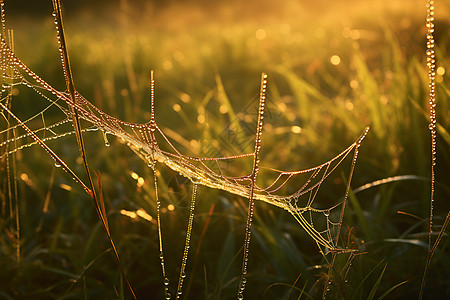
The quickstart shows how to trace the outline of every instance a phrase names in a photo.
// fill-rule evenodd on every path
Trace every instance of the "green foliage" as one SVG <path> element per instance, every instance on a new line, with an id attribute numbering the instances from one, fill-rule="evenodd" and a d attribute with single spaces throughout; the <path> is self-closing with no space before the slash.
<path id="1" fill-rule="evenodd" d="M 416 297 L 426 257 L 426 223 L 429 195 L 429 137 L 427 126 L 426 70 L 423 51 L 422 19 L 414 15 L 407 27 L 397 20 L 411 16 L 393 15 L 380 25 L 375 19 L 363 24 L 364 10 L 346 26 L 335 19 L 306 24 L 294 18 L 262 25 L 251 19 L 237 26 L 229 22 L 200 26 L 186 24 L 170 27 L 171 20 L 147 21 L 134 25 L 123 10 L 111 16 L 127 22 L 106 27 L 103 20 L 95 21 L 84 15 L 72 16 L 67 25 L 67 39 L 77 90 L 101 109 L 120 119 L 144 123 L 150 119 L 148 78 L 150 69 L 155 69 L 158 125 L 170 129 L 166 133 L 186 155 L 224 156 L 252 152 L 254 132 L 246 132 L 244 126 L 253 126 L 254 119 L 245 119 L 257 110 L 258 74 L 262 71 L 269 73 L 269 91 L 261 156 L 265 166 L 286 170 L 309 168 L 330 159 L 355 140 L 367 124 L 373 128 L 361 147 L 352 186 L 356 188 L 379 179 L 405 174 L 417 177 L 378 185 L 350 195 L 341 240 L 350 248 L 358 248 L 361 253 L 353 258 L 347 274 L 345 260 L 336 264 L 336 274 L 327 294 L 330 299 L 408 299 Z M 49 298 L 80 299 L 129 297 L 90 199 L 69 175 L 56 168 L 40 147 L 34 146 L 15 153 L 17 186 L 16 202 L 8 202 L 6 158 L 1 163 L 0 270 L 0 297 L 7 299 Z M 161 299 L 164 295 L 155 220 L 156 210 L 152 170 L 118 139 L 108 136 L 111 147 L 105 147 L 100 133 L 85 133 L 86 153 L 92 169 L 101 171 L 104 204 L 110 232 L 130 282 L 139 300 L 151 297 Z M 315 299 L 321 297 L 329 263 L 317 250 L 317 245 L 286 212 L 263 203 L 256 203 L 246 295 L 247 299 Z M 201 188 L 198 195 L 185 293 L 191 299 L 230 299 L 236 296 L 247 206 L 247 201 L 223 192 Z M 162 219 L 167 269 L 170 278 L 177 278 L 189 210 L 190 183 L 170 170 L 160 168 L 159 186 L 163 210 Z M 62 90 L 64 84 L 51 20 L 33 23 L 11 20 L 15 31 L 17 53 L 34 71 Z M 444 224 L 450 187 L 445 178 L 450 171 L 448 102 L 449 94 L 448 34 L 436 36 L 439 65 L 447 71 L 437 84 L 438 114 L 438 164 L 435 225 Z M 450 297 L 447 281 L 450 277 L 448 237 L 444 234 L 431 265 L 426 298 Z M 74 135 L 47 143 L 79 174 L 83 174 Z M 318 204 L 331 203 L 343 196 L 345 172 L 328 179 L 318 196 Z M 33 115 L 41 98 L 20 86 L 12 105 L 22 117 Z M 135 212 L 142 207 L 153 219 L 126 217 L 121 211 Z M 20 242 L 16 238 L 14 209 L 20 213 Z M 232 123 L 243 134 L 233 140 L 228 129 Z M 445 32 L 449 25 L 442 16 L 436 32 Z M 229 166 L 230 173 L 250 166 L 243 163 Z M 340 55 L 340 65 L 330 64 L 331 55 Z M 254 32 L 264 28 L 265 38 L 257 39 Z M 20 262 L 15 254 L 18 241 L 20 245 Z M 144 179 L 141 186 L 132 173 Z"/>

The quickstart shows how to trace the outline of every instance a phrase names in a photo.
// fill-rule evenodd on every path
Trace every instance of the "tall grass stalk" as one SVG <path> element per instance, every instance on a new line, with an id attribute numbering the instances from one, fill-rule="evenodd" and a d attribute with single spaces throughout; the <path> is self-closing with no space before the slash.
<path id="1" fill-rule="evenodd" d="M 112 239 L 107 220 L 103 197 L 101 193 L 101 187 L 100 174 L 98 174 L 99 197 L 97 196 L 87 160 L 84 141 L 82 134 L 82 129 L 80 124 L 80 120 L 77 109 L 75 105 L 71 105 L 70 107 L 73 124 L 79 150 L 88 179 L 90 188 L 86 190 L 94 201 L 95 207 L 99 218 L 107 235 L 112 248 L 123 278 L 133 298 L 136 299 L 136 295 L 127 278 L 114 243 Z M 64 73 L 66 84 L 72 103 L 76 103 L 77 102 L 72 74 L 65 37 L 61 9 L 60 0 L 53 0 L 53 7 L 58 41 L 60 54 L 61 54 L 61 61 Z"/>
<path id="2" fill-rule="evenodd" d="M 415 49 L 417 37 L 414 18 L 403 12 L 392 24 L 349 23 L 340 28 L 336 20 L 317 29 L 287 24 L 232 27 L 221 26 L 224 36 L 188 25 L 178 32 L 155 31 L 152 17 L 134 36 L 129 24 L 121 28 L 127 36 L 116 45 L 112 34 L 92 26 L 84 33 L 78 27 L 70 39 L 72 74 L 63 31 L 64 44 L 61 48 L 66 93 L 48 89 L 36 74 L 18 65 L 36 83 L 24 88 L 8 76 L 1 79 L 6 84 L 0 102 L 1 141 L 2 176 L 2 214 L 0 218 L 0 240 L 1 268 L 14 275 L 10 261 L 21 260 L 21 274 L 8 279 L 1 273 L 0 295 L 25 297 L 31 293 L 51 297 L 90 297 L 98 293 L 124 299 L 123 284 L 140 297 L 182 291 L 183 268 L 187 271 L 183 298 L 227 299 L 243 293 L 243 277 L 247 280 L 246 299 L 259 298 L 265 286 L 264 298 L 340 298 L 352 299 L 429 296 L 449 294 L 444 283 L 448 275 L 448 240 L 445 234 L 450 218 L 447 213 L 438 234 L 436 227 L 445 204 L 438 200 L 448 194 L 448 185 L 438 179 L 448 168 L 445 148 L 436 148 L 440 168 L 432 167 L 432 180 L 427 179 L 428 169 L 426 131 L 428 113 L 424 109 L 426 69 Z M 274 169 L 309 168 L 333 157 L 369 123 L 372 129 L 362 145 L 357 168 L 348 176 L 346 170 L 354 168 L 350 154 L 334 174 L 330 174 L 331 164 L 312 175 L 324 184 L 291 205 L 312 205 L 315 211 L 290 215 L 266 202 L 251 201 L 261 197 L 257 189 L 272 180 L 269 173 Z M 253 167 L 253 180 L 236 193 L 225 192 L 216 187 L 201 189 L 193 206 L 192 183 L 201 186 L 199 173 L 188 173 L 199 177 L 187 177 L 164 167 L 166 161 L 155 159 L 161 153 L 190 171 L 189 164 L 212 168 L 225 184 L 228 173 L 241 175 Z M 257 86 L 247 81 L 263 69 L 272 72 L 265 109 L 264 135 L 259 155 L 265 161 L 258 173 L 255 168 L 255 134 Z M 26 40 L 36 50 L 21 55 L 57 86 L 59 79 L 51 79 L 54 66 L 46 51 L 40 51 L 38 45 L 48 45 L 45 37 Z M 125 129 L 144 139 L 154 152 L 146 152 L 107 127 L 120 119 L 150 122 Z M 151 112 L 141 108 L 148 65 L 158 71 L 158 105 L 162 104 L 156 126 L 154 110 L 154 81 L 151 75 Z M 83 119 L 86 107 L 77 89 L 88 95 L 97 106 L 119 118 L 112 120 L 101 114 L 98 126 L 85 125 L 95 119 Z M 411 262 L 426 245 L 424 237 L 428 237 L 428 254 L 422 285 L 415 285 L 410 275 L 420 273 Z M 435 127 L 438 142 L 447 143 L 447 110 L 444 102 L 435 112 L 444 116 Z M 48 169 L 33 144 L 39 144 L 61 168 Z M 93 220 L 83 206 L 83 189 L 93 202 L 99 218 Z M 446 77 L 438 74 L 436 78 L 436 97 L 448 94 Z M 426 222 L 422 214 L 429 202 L 430 194 L 426 186 L 432 184 L 429 231 L 420 230 Z M 45 109 L 32 97 L 46 89 L 52 98 L 42 95 L 51 104 Z M 252 253 L 248 257 L 248 272 L 243 276 L 246 251 L 239 241 L 243 235 Z M 103 229 L 106 233 L 109 250 L 95 254 L 104 246 L 96 240 Z M 63 111 L 66 102 L 69 108 L 60 129 L 51 126 Z M 248 153 L 232 161 L 204 160 L 200 157 L 229 156 L 235 158 L 242 153 Z M 296 183 L 282 186 L 283 193 L 295 193 Z M 178 277 L 179 286 L 164 285 L 165 279 Z M 113 251 L 117 261 L 103 261 L 104 254 Z M 445 35 L 436 51 L 446 54 Z M 16 54 L 5 50 L 1 59 L 17 58 Z M 331 64 L 330 57 L 340 57 L 339 65 Z M 62 28 L 62 16 L 56 12 L 58 27 Z M 194 257 L 187 262 L 187 244 Z M 117 281 L 122 276 L 113 292 L 108 283 Z M 160 253 L 165 258 L 161 278 Z M 165 36 L 172 36 L 177 42 L 165 42 Z M 134 283 L 132 290 L 123 271 Z M 46 275 L 36 279 L 35 270 Z M 71 176 L 77 184 L 69 186 Z M 45 63 L 32 60 L 39 56 Z M 241 268 L 238 259 L 244 253 Z M 331 214 L 325 209 L 334 205 Z"/>

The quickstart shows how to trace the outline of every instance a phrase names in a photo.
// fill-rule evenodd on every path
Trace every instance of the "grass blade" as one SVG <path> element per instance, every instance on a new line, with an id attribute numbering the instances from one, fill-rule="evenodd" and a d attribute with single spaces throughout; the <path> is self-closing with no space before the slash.
<path id="1" fill-rule="evenodd" d="M 369 295 L 367 298 L 367 300 L 372 300 L 374 298 L 375 294 L 383 276 L 387 266 L 387 262 L 378 278 Z"/>
<path id="2" fill-rule="evenodd" d="M 104 206 L 103 198 L 98 199 L 96 195 L 92 177 L 88 165 L 82 133 L 82 131 L 77 109 L 74 105 L 69 105 L 72 113 L 71 114 L 80 154 L 82 158 L 84 167 L 88 178 L 91 189 L 87 190 L 94 201 L 97 213 L 107 234 L 110 243 L 121 271 L 123 279 L 124 279 L 134 299 L 136 299 L 135 294 L 126 276 L 119 258 L 117 251 L 110 234 Z M 53 0 L 53 5 L 58 41 L 60 48 L 61 60 L 64 71 L 67 89 L 69 92 L 72 103 L 76 104 L 75 90 L 65 38 L 63 22 L 60 1 L 58 0 Z M 101 192 L 100 175 L 99 177 L 99 188 Z"/>
<path id="3" fill-rule="evenodd" d="M 395 289 L 400 286 L 408 282 L 408 280 L 401 282 L 390 288 L 378 298 L 378 300 L 382 300 L 383 299 L 388 295 Z"/>

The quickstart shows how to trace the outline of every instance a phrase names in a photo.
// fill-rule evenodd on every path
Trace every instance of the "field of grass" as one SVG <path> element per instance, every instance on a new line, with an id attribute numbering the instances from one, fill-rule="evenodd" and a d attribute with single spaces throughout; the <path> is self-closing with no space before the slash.
<path id="1" fill-rule="evenodd" d="M 421 1 L 343 1 L 333 5 L 321 0 L 311 4 L 294 1 L 225 1 L 149 4 L 124 0 L 109 6 L 90 6 L 64 11 L 68 47 L 77 91 L 103 111 L 127 122 L 144 123 L 150 120 L 150 70 L 154 70 L 156 85 L 156 121 L 182 154 L 193 156 L 230 156 L 253 152 L 261 71 L 268 74 L 268 91 L 261 151 L 261 166 L 283 170 L 308 169 L 331 159 L 356 140 L 368 125 L 371 129 L 361 145 L 343 223 L 342 245 L 360 250 L 347 266 L 348 253 L 340 255 L 333 268 L 343 277 L 329 285 L 328 299 L 380 299 L 389 291 L 388 299 L 413 299 L 418 296 L 427 255 L 430 197 L 431 139 L 428 124 L 428 83 L 425 50 L 425 4 Z M 9 165 L 2 145 L 0 172 L 0 299 L 130 299 L 91 198 L 37 144 L 9 155 Z M 101 173 L 101 182 L 110 231 L 126 273 L 138 299 L 162 299 L 165 295 L 160 262 L 152 170 L 119 139 L 108 134 L 108 147 L 100 131 L 84 133 L 89 167 Z M 245 299 L 316 299 L 322 296 L 327 263 L 314 241 L 287 211 L 256 201 Z M 187 299 L 236 299 L 249 200 L 218 190 L 199 187 L 183 296 Z M 437 0 L 435 33 L 437 61 L 436 91 L 438 120 L 436 183 L 433 224 L 436 237 L 450 208 L 450 140 L 449 85 L 450 59 L 450 3 Z M 14 29 L 14 52 L 28 67 L 60 91 L 65 90 L 50 2 L 31 16 L 5 1 L 7 28 Z M 184 247 L 192 185 L 189 180 L 160 165 L 161 228 L 164 241 L 165 262 L 172 295 L 176 293 L 175 288 Z M 431 262 L 424 299 L 450 299 L 450 241 L 445 233 Z M 47 102 L 28 87 L 16 85 L 13 92 L 12 111 L 23 120 L 42 112 L 32 125 L 41 127 L 61 119 L 61 112 L 54 107 L 44 113 Z M 315 200 L 318 207 L 329 207 L 343 199 L 351 161 L 346 160 L 323 184 Z M 47 142 L 50 146 L 82 180 L 86 181 L 74 134 Z M 252 170 L 247 161 L 226 167 L 228 172 L 239 176 Z M 1 111 L 0 143 L 6 140 L 7 114 Z M 366 184 L 390 178 L 387 182 L 364 188 Z M 285 193 L 293 193 L 299 186 L 285 186 Z M 270 180 L 262 175 L 258 179 L 262 184 Z"/>

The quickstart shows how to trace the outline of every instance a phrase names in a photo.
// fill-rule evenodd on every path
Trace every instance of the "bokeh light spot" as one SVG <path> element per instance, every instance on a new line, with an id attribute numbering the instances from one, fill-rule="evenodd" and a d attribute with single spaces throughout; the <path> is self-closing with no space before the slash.
<path id="1" fill-rule="evenodd" d="M 152 221 L 153 219 L 153 217 L 148 214 L 144 209 L 141 208 L 136 211 L 136 213 L 137 215 L 142 218 L 147 220 L 148 221 Z"/>
<path id="2" fill-rule="evenodd" d="M 292 126 L 291 129 L 292 132 L 298 134 L 302 132 L 302 128 L 299 126 Z"/>
<path id="3" fill-rule="evenodd" d="M 178 112 L 181 111 L 181 106 L 178 104 L 174 104 L 172 107 L 174 111 Z"/>
<path id="4" fill-rule="evenodd" d="M 226 106 L 222 105 L 219 107 L 219 112 L 222 114 L 226 114 L 228 112 L 228 108 Z"/>
<path id="5" fill-rule="evenodd" d="M 264 40 L 265 39 L 267 35 L 266 30 L 265 30 L 261 28 L 257 30 L 255 36 L 256 34 L 256 39 L 260 40 Z"/>
<path id="6" fill-rule="evenodd" d="M 333 55 L 332 57 L 331 55 L 330 62 L 334 65 L 339 65 L 341 61 L 341 58 L 337 55 Z"/>
<path id="7" fill-rule="evenodd" d="M 198 123 L 202 124 L 205 123 L 206 120 L 205 115 L 201 114 L 203 115 L 198 115 L 197 119 Z"/>
<path id="8" fill-rule="evenodd" d="M 351 80 L 350 83 L 349 82 L 351 88 L 353 89 L 357 89 L 359 86 L 359 84 L 357 80 Z"/>
<path id="9" fill-rule="evenodd" d="M 189 94 L 185 93 L 181 93 L 179 97 L 181 101 L 183 101 L 185 103 L 189 103 L 191 99 L 191 96 Z"/>

